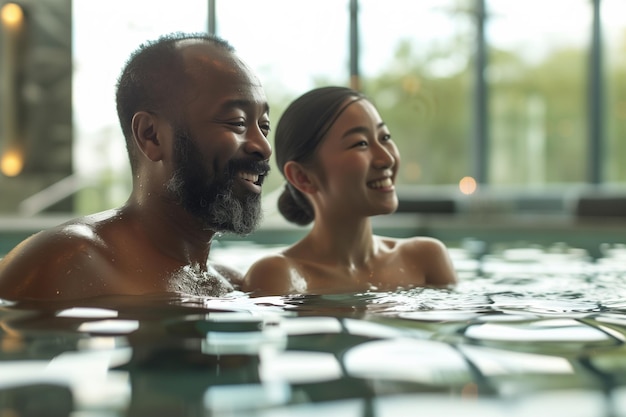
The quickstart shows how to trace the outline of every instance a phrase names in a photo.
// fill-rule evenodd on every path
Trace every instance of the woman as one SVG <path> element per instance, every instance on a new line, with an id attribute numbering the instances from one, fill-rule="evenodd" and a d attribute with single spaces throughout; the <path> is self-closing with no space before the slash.
<path id="1" fill-rule="evenodd" d="M 279 121 L 275 136 L 275 153 L 278 166 L 287 182 L 278 204 L 285 219 L 300 225 L 314 224 L 307 235 L 281 253 L 260 259 L 252 265 L 246 275 L 243 289 L 253 295 L 314 294 L 393 290 L 418 286 L 446 286 L 457 281 L 446 247 L 439 240 L 423 237 L 400 239 L 377 236 L 372 233 L 371 216 L 393 213 L 397 209 L 398 201 L 394 186 L 400 161 L 398 150 L 375 107 L 359 92 L 343 87 L 325 87 L 310 91 L 291 103 Z"/>

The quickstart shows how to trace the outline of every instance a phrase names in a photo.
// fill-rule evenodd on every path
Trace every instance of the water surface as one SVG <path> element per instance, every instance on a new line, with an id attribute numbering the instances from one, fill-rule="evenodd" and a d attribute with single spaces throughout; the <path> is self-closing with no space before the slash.
<path id="1" fill-rule="evenodd" d="M 574 250 L 554 251 L 523 248 L 486 256 L 479 261 L 457 252 L 454 259 L 461 278 L 459 286 L 449 289 L 416 288 L 391 292 L 251 298 L 240 292 L 221 298 L 205 298 L 166 294 L 137 297 L 103 297 L 70 304 L 0 302 L 0 416 L 317 416 L 325 414 L 336 416 L 582 416 L 599 417 L 626 416 L 626 265 L 618 251 L 596 261 Z"/>

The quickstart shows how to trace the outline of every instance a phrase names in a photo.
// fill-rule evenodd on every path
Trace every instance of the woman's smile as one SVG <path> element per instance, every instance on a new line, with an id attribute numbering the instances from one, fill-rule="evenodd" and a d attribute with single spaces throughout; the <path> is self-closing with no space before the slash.
<path id="1" fill-rule="evenodd" d="M 384 178 L 375 180 L 367 183 L 368 188 L 369 188 L 382 191 L 392 191 L 395 189 L 393 181 L 391 177 L 386 177 Z"/>

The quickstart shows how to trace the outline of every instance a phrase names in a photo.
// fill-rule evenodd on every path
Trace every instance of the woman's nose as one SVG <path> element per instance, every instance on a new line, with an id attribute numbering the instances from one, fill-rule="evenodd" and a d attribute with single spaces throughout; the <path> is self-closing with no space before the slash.
<path id="1" fill-rule="evenodd" d="M 388 149 L 381 145 L 376 146 L 375 156 L 374 163 L 375 167 L 382 169 L 391 168 L 396 164 L 397 152 L 393 152 L 393 150 Z"/>

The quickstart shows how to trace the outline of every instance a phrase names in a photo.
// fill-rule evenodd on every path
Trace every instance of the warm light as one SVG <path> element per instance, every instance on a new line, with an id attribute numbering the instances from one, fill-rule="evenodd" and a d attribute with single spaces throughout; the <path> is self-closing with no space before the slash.
<path id="1" fill-rule="evenodd" d="M 416 182 L 420 179 L 421 175 L 421 169 L 419 164 L 417 163 L 412 161 L 408 161 L 405 165 L 404 163 L 403 173 L 404 177 L 410 181 L 412 181 Z"/>
<path id="2" fill-rule="evenodd" d="M 475 179 L 471 177 L 467 176 L 461 179 L 459 183 L 459 188 L 462 193 L 466 195 L 468 195 L 472 194 L 476 191 L 477 187 L 477 184 Z"/>
<path id="3" fill-rule="evenodd" d="M 414 76 L 407 76 L 403 78 L 402 82 L 402 86 L 404 90 L 408 93 L 412 95 L 416 95 L 419 91 L 421 87 L 420 79 L 418 77 Z"/>
<path id="4" fill-rule="evenodd" d="M 13 150 L 9 150 L 3 154 L 0 160 L 0 171 L 5 175 L 9 177 L 14 177 L 20 174 L 23 168 L 24 163 L 23 156 L 20 151 Z"/>
<path id="5" fill-rule="evenodd" d="M 12 3 L 6 3 L 0 11 L 0 18 L 4 26 L 11 27 L 16 27 L 21 26 L 24 19 L 24 14 L 22 8 L 18 4 Z"/>
<path id="6" fill-rule="evenodd" d="M 465 399 L 474 399 L 478 398 L 479 390 L 477 384 L 473 382 L 471 382 L 464 385 L 461 390 L 461 397 Z"/>

